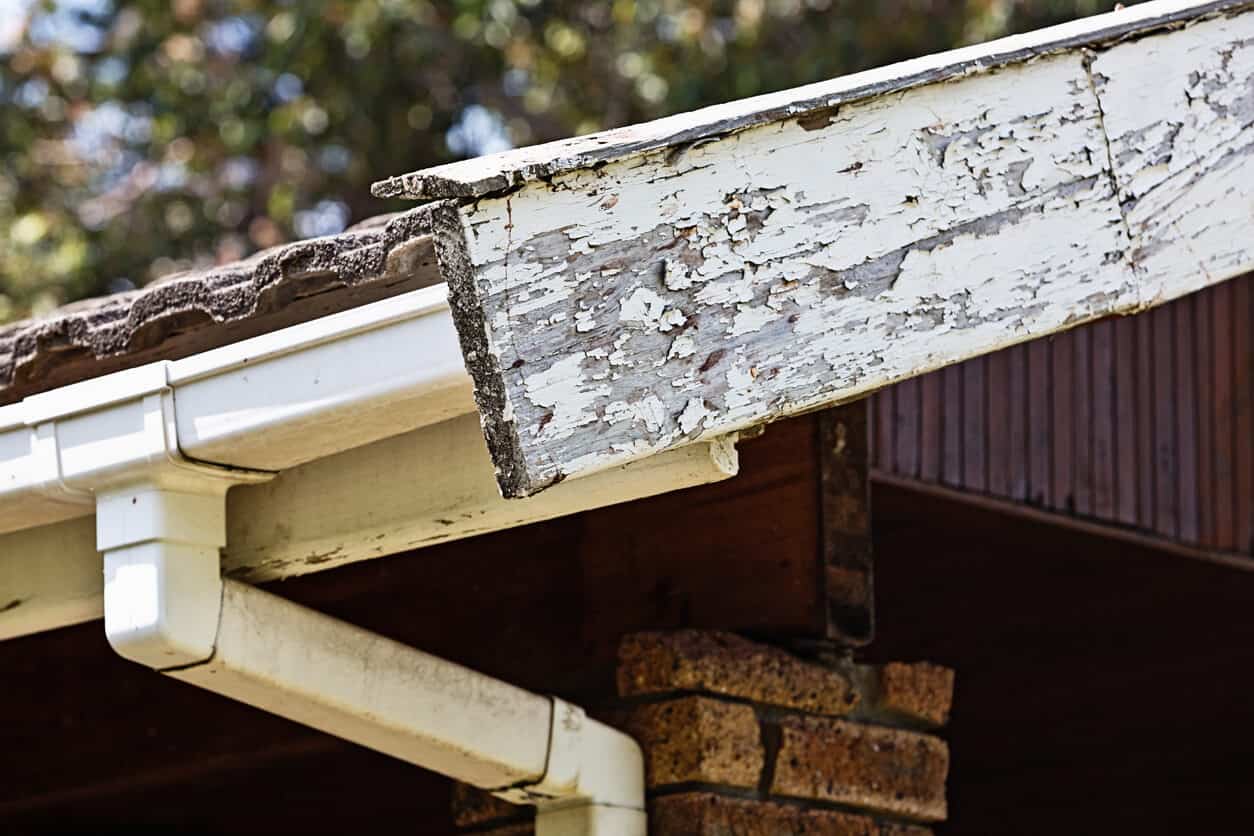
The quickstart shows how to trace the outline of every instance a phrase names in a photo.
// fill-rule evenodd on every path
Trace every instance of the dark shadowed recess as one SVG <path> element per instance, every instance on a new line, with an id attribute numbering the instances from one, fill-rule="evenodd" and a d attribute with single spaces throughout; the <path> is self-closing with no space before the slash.
<path id="1" fill-rule="evenodd" d="M 946 735 L 954 753 L 949 784 L 952 820 L 937 829 L 942 834 L 1247 833 L 1254 802 L 1247 790 L 1254 739 L 1247 700 L 1254 657 L 1254 575 L 882 483 L 873 488 L 878 637 L 861 655 L 871 661 L 929 659 L 958 669 L 955 711 Z M 612 693 L 615 637 L 640 627 L 729 627 L 760 635 L 815 635 L 815 499 L 811 424 L 801 419 L 771 427 L 760 440 L 744 444 L 745 479 L 365 563 L 270 586 L 284 595 L 521 684 L 594 704 Z M 239 833 L 450 832 L 446 780 L 143 670 L 112 655 L 98 622 L 0 644 L 0 706 L 10 721 L 0 727 L 0 762 L 0 833 Z"/>

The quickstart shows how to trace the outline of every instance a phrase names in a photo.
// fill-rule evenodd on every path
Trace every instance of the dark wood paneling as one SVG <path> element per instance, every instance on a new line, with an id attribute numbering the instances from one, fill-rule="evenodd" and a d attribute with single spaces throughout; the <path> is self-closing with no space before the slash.
<path id="1" fill-rule="evenodd" d="M 1052 472 L 1050 459 L 1051 443 L 1052 392 L 1051 359 L 1049 341 L 1037 340 L 1026 345 L 1028 360 L 1026 383 L 1029 417 L 1028 449 L 1026 454 L 1028 461 L 1028 502 L 1039 505 L 1048 505 L 1052 500 L 1051 482 Z"/>
<path id="2" fill-rule="evenodd" d="M 1235 541 L 1238 548 L 1254 550 L 1254 479 L 1254 333 L 1254 282 L 1248 281 L 1233 286 L 1234 376 L 1234 459 L 1236 472 Z"/>
<path id="3" fill-rule="evenodd" d="M 963 484 L 962 448 L 963 417 L 962 406 L 962 368 L 958 366 L 950 366 L 936 373 L 942 377 L 941 401 L 929 406 L 943 417 L 943 467 L 941 481 L 945 484 L 956 486 Z M 881 403 L 890 402 L 891 394 L 887 393 L 876 394 L 873 407 Z"/>
<path id="4" fill-rule="evenodd" d="M 1094 472 L 1093 459 L 1094 437 L 1097 424 L 1094 414 L 1095 402 L 1092 389 L 1093 374 L 1091 344 L 1092 329 L 1081 329 L 1075 333 L 1071 371 L 1071 390 L 1074 394 L 1070 418 L 1072 442 L 1072 487 L 1074 512 L 1081 516 L 1092 516 L 1094 511 Z M 1005 397 L 1005 391 L 994 394 L 994 397 Z"/>
<path id="5" fill-rule="evenodd" d="M 1151 405 L 1154 415 L 1154 445 L 1153 460 L 1156 466 L 1155 485 L 1155 510 L 1152 523 L 1152 528 L 1165 537 L 1173 538 L 1178 535 L 1178 499 L 1179 483 L 1177 462 L 1178 456 L 1176 411 L 1177 399 L 1188 395 L 1176 389 L 1173 358 L 1174 346 L 1174 315 L 1176 306 L 1163 306 L 1148 313 L 1152 335 L 1154 375 Z"/>
<path id="6" fill-rule="evenodd" d="M 942 376 L 934 374 L 920 378 L 920 420 L 921 424 L 919 462 L 919 477 L 930 482 L 940 482 L 942 467 L 943 414 L 936 407 L 940 403 L 943 390 Z"/>
<path id="7" fill-rule="evenodd" d="M 1199 399 L 1206 395 L 1197 391 L 1196 383 L 1199 367 L 1197 360 L 1198 329 L 1195 320 L 1196 298 L 1190 297 L 1174 308 L 1175 322 L 1174 391 L 1178 393 L 1175 401 L 1178 522 L 1176 536 L 1181 542 L 1198 543 L 1200 529 L 1197 473 L 1200 454 L 1196 416 Z"/>
<path id="8" fill-rule="evenodd" d="M 1157 471 L 1154 450 L 1155 431 L 1153 402 L 1154 386 L 1153 352 L 1154 346 L 1151 317 L 1141 316 L 1133 318 L 1136 328 L 1136 386 L 1137 402 L 1134 408 L 1137 443 L 1136 463 L 1137 467 L 1138 517 L 1132 526 L 1149 531 L 1154 529 Z"/>
<path id="9" fill-rule="evenodd" d="M 988 401 L 987 410 L 988 422 L 987 491 L 1004 496 L 1013 496 L 1010 479 L 1010 461 L 1019 457 L 1012 454 L 1010 402 L 1009 397 L 990 397 Z M 1010 391 L 1010 352 L 999 352 L 989 356 L 986 368 L 988 392 L 1003 392 L 1008 396 Z"/>
<path id="10" fill-rule="evenodd" d="M 1011 348 L 1006 354 L 1010 361 L 1008 370 L 1009 432 L 1009 448 L 1008 463 L 1011 497 L 1022 502 L 1027 499 L 1030 485 L 1029 464 L 1026 456 L 1018 455 L 1016 451 L 1025 450 L 1029 442 L 1029 416 L 1028 357 L 1027 347 L 1022 345 Z"/>
<path id="11" fill-rule="evenodd" d="M 1091 331 L 1092 341 L 1092 409 L 1091 474 L 1093 489 L 1092 516 L 1104 519 L 1116 519 L 1115 488 L 1116 481 L 1115 468 L 1116 421 L 1115 416 L 1115 323 L 1109 319 L 1095 324 Z"/>
<path id="12" fill-rule="evenodd" d="M 918 472 L 922 441 L 921 435 L 919 431 L 921 422 L 920 382 L 917 378 L 903 382 L 896 387 L 897 407 L 894 412 L 896 419 L 894 423 L 894 442 L 896 466 L 908 472 Z"/>
<path id="13" fill-rule="evenodd" d="M 1074 436 L 1075 393 L 1073 385 L 1072 369 L 1074 357 L 1074 335 L 1069 333 L 1050 342 L 1051 352 L 1051 396 L 1052 416 L 1049 438 L 1053 449 L 1051 489 L 1047 494 L 1051 507 L 1074 511 L 1073 468 L 1075 451 Z"/>
<path id="14" fill-rule="evenodd" d="M 1215 551 L 1254 556 L 1254 279 L 1249 275 L 1133 317 L 1109 319 L 983 357 L 892 387 L 872 397 L 873 427 L 895 437 L 873 440 L 875 471 L 1028 504 L 1085 519 L 1136 529 L 1162 538 Z M 935 426 L 935 433 L 902 429 Z"/>
<path id="15" fill-rule="evenodd" d="M 1235 511 L 1238 502 L 1235 493 L 1235 463 L 1230 453 L 1235 440 L 1235 412 L 1234 384 L 1236 372 L 1233 353 L 1233 283 L 1226 283 L 1214 289 L 1212 296 L 1212 330 L 1211 334 L 1214 420 L 1214 449 L 1211 458 L 1214 469 L 1214 493 L 1211 501 L 1215 510 L 1215 530 L 1213 544 L 1220 549 L 1234 548 L 1236 544 Z"/>
<path id="16" fill-rule="evenodd" d="M 961 366 L 963 399 L 961 460 L 963 464 L 962 471 L 963 484 L 979 491 L 986 491 L 987 483 L 987 393 L 985 377 L 987 358 L 978 357 Z"/>
<path id="17" fill-rule="evenodd" d="M 1112 382 L 1115 400 L 1114 425 L 1111 430 L 1114 438 L 1115 472 L 1113 489 L 1116 497 L 1116 511 L 1112 518 L 1121 525 L 1135 526 L 1139 518 L 1140 499 L 1139 484 L 1139 457 L 1137 407 L 1138 397 L 1136 351 L 1137 321 L 1132 318 L 1120 318 L 1112 321 L 1115 334 L 1115 366 Z M 1048 455 L 1048 443 L 1042 445 L 1040 456 Z"/>

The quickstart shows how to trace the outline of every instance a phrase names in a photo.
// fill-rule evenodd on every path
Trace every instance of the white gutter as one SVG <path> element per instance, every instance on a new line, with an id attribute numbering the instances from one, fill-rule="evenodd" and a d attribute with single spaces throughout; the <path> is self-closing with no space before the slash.
<path id="1" fill-rule="evenodd" d="M 0 408 L 0 534 L 93 513 L 92 493 L 156 455 L 256 471 L 277 471 L 475 410 L 446 298 L 443 283 L 179 360 L 158 362 L 56 389 Z M 164 440 L 153 434 L 147 423 L 157 419 L 166 425 Z M 156 419 L 152 398 L 164 399 L 163 418 Z"/>

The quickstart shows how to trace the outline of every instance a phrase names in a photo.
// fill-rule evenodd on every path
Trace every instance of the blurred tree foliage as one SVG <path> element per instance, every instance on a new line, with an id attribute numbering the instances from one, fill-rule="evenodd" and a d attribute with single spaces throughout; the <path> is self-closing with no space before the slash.
<path id="1" fill-rule="evenodd" d="M 448 160 L 628 123 L 803 83 L 1103 10 L 1112 4 L 1086 0 L 657 0 L 76 0 L 0 0 L 0 321 L 40 313 L 66 301 L 139 285 L 177 269 L 232 259 L 291 238 L 334 233 L 352 221 L 393 208 L 368 196 L 371 180 Z"/>

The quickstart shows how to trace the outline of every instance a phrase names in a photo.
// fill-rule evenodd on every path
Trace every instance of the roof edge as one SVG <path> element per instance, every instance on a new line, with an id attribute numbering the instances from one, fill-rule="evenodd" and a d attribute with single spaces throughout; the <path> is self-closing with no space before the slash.
<path id="1" fill-rule="evenodd" d="M 756 126 L 791 118 L 801 118 L 860 100 L 987 71 L 1079 47 L 1098 46 L 1253 8 L 1251 0 L 1153 0 L 1142 4 L 980 44 L 916 58 L 793 89 L 756 96 L 634 125 L 459 161 L 388 178 L 371 185 L 375 197 L 426 200 L 445 198 L 470 199 L 505 193 L 531 182 L 645 153 L 700 143 Z"/>

